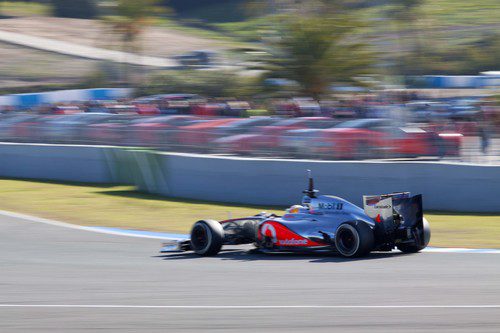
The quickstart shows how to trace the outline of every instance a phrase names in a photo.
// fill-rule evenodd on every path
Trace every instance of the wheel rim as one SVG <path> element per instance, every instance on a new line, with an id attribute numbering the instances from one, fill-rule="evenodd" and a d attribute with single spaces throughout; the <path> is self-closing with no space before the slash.
<path id="1" fill-rule="evenodd" d="M 208 236 L 208 232 L 207 228 L 203 225 L 199 224 L 194 227 L 192 232 L 191 241 L 195 248 L 200 250 L 205 248 L 208 244 L 209 241 Z"/>
<path id="2" fill-rule="evenodd" d="M 354 254 L 357 250 L 359 246 L 359 238 L 357 233 L 353 227 L 347 226 L 343 226 L 338 229 L 336 237 L 336 242 L 337 248 L 340 253 L 345 256 L 350 256 Z"/>

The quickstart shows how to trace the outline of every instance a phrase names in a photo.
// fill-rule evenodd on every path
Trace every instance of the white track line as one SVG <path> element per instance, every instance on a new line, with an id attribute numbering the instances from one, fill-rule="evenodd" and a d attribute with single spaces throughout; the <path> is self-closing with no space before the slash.
<path id="1" fill-rule="evenodd" d="M 106 234 L 121 236 L 153 239 L 166 240 L 177 240 L 180 238 L 166 235 L 164 236 L 158 235 L 151 235 L 143 234 L 138 231 L 138 233 L 133 233 L 133 230 L 123 230 L 123 232 L 115 230 L 110 230 L 105 228 L 84 226 L 77 225 L 59 221 L 37 217 L 35 216 L 8 211 L 0 210 L 0 215 L 25 220 L 32 222 L 36 222 L 61 227 L 92 232 Z M 434 253 L 459 253 L 482 254 L 500 254 L 500 249 L 482 249 L 460 248 L 446 248 L 428 247 L 421 252 Z"/>
<path id="2" fill-rule="evenodd" d="M 492 304 L 494 305 L 134 305 L 84 304 L 0 304 L 0 308 L 94 308 L 98 309 L 105 308 L 130 309 L 399 309 L 437 309 L 441 308 L 450 309 L 500 309 L 500 305 Z"/>
<path id="3" fill-rule="evenodd" d="M 0 210 L 0 215 L 25 220 L 32 222 L 36 222 L 61 227 L 73 229 L 113 235 L 142 238 L 159 239 L 165 240 L 167 238 L 161 237 L 151 236 L 139 234 L 125 233 L 90 227 L 77 225 L 59 221 L 48 219 L 38 217 L 30 215 L 18 213 L 8 211 Z"/>

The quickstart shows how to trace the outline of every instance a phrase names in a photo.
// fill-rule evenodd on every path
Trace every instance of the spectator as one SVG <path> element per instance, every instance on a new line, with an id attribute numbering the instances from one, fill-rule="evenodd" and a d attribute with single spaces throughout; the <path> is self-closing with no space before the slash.
<path id="1" fill-rule="evenodd" d="M 479 134 L 481 142 L 481 150 L 484 155 L 487 155 L 489 146 L 490 144 L 490 132 L 488 124 L 486 121 L 482 121 L 482 122 L 479 127 Z"/>

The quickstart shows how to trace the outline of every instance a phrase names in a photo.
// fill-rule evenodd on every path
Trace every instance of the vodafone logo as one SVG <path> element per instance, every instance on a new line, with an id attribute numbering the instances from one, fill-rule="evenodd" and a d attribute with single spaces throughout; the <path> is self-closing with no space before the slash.
<path id="1" fill-rule="evenodd" d="M 272 238 L 273 243 L 277 243 L 277 235 L 275 227 L 272 224 L 266 223 L 262 226 L 261 231 L 262 236 L 266 237 L 267 236 Z"/>
<path id="2" fill-rule="evenodd" d="M 294 245 L 307 245 L 308 241 L 305 239 L 296 239 L 292 238 L 292 239 L 279 240 L 279 245 L 287 246 Z"/>
<path id="3" fill-rule="evenodd" d="M 285 230 L 281 230 L 279 226 L 276 226 L 271 223 L 264 223 L 261 228 L 260 233 L 262 237 L 267 237 L 271 238 L 273 244 L 276 244 L 280 246 L 306 246 L 309 244 L 309 240 L 300 237 L 296 238 L 292 232 Z M 278 231 L 280 236 L 278 240 L 278 238 Z M 275 229 L 278 228 L 278 230 Z"/>

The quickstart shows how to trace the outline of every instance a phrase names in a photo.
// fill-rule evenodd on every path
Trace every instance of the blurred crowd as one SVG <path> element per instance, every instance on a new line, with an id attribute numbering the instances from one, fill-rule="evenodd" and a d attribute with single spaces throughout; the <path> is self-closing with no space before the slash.
<path id="1" fill-rule="evenodd" d="M 0 118 L 0 141 L 133 146 L 148 147 L 171 151 L 279 157 L 341 159 L 402 158 L 429 157 L 440 158 L 447 157 L 460 159 L 464 153 L 465 138 L 475 138 L 480 154 L 497 154 L 491 145 L 500 133 L 500 107 L 494 99 L 481 97 L 423 98 L 417 94 L 404 91 L 380 94 L 346 95 L 335 99 L 318 101 L 311 98 L 276 99 L 256 107 L 254 103 L 235 99 L 209 99 L 193 94 L 172 94 L 148 96 L 134 99 L 58 103 L 27 108 L 3 106 Z"/>

